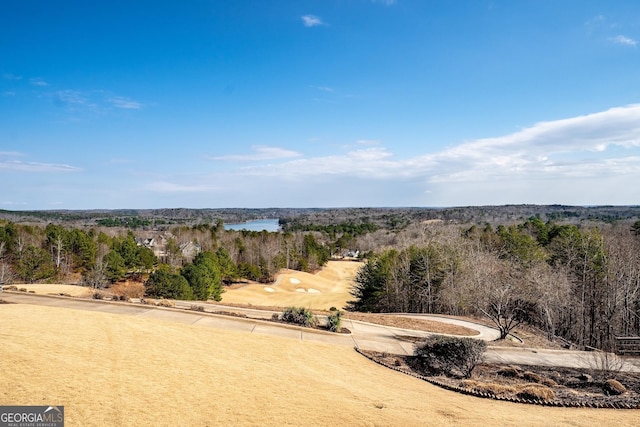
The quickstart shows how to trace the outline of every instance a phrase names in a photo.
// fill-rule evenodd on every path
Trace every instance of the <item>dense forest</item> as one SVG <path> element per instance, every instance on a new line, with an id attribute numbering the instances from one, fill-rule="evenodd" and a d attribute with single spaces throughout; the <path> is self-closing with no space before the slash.
<path id="1" fill-rule="evenodd" d="M 413 312 L 487 316 L 506 334 L 522 321 L 544 328 L 550 339 L 560 339 L 583 346 L 611 349 L 616 335 L 640 335 L 640 207 L 587 207 L 514 205 L 439 209 L 416 208 L 269 209 L 106 211 L 66 211 L 22 212 L 0 211 L 0 261 L 0 284 L 43 282 L 77 283 L 100 289 L 126 279 L 145 281 L 148 296 L 182 299 L 220 299 L 225 285 L 244 280 L 270 282 L 281 268 L 315 272 L 331 258 L 356 255 L 367 261 L 357 276 L 349 309 L 374 312 Z M 280 232 L 233 231 L 224 229 L 224 223 L 279 217 Z"/>

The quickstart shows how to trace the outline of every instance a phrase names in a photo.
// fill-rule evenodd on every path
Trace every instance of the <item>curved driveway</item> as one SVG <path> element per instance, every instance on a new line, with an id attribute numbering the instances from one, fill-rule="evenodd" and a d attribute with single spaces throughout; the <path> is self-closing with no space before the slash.
<path id="1" fill-rule="evenodd" d="M 4 292 L 1 297 L 8 302 L 14 303 L 58 307 L 70 309 L 102 312 L 190 324 L 267 335 L 353 347 L 368 350 L 404 355 L 413 353 L 414 344 L 411 338 L 430 336 L 427 332 L 409 330 L 351 320 L 343 318 L 343 325 L 351 331 L 351 335 L 329 333 L 325 331 L 306 328 L 268 321 L 274 312 L 270 311 L 231 307 L 212 304 L 200 304 L 189 302 L 176 302 L 176 308 L 167 308 L 127 303 L 30 294 L 15 292 Z M 587 367 L 591 353 L 584 352 L 519 348 L 510 348 L 490 346 L 483 359 L 487 362 L 546 365 L 550 366 Z M 490 341 L 496 338 L 497 331 L 485 326 L 443 316 L 400 314 L 404 316 L 447 322 L 478 330 L 480 334 L 479 338 Z M 205 308 L 206 312 L 192 311 L 188 310 L 193 304 L 200 305 Z M 640 372 L 640 368 L 631 364 L 626 364 L 624 370 Z M 215 312 L 233 313 L 237 316 L 229 315 L 223 316 Z"/>

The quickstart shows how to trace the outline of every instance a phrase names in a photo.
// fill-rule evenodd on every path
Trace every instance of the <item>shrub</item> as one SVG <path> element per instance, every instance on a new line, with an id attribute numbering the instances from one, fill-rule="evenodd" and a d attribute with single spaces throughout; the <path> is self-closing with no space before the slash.
<path id="1" fill-rule="evenodd" d="M 531 385 L 527 385 L 519 391 L 516 395 L 519 398 L 527 400 L 549 401 L 555 398 L 555 393 L 548 387 L 542 385 L 532 384 Z"/>
<path id="2" fill-rule="evenodd" d="M 10 286 L 4 286 L 4 290 L 11 291 L 16 291 L 18 290 L 17 286 L 13 285 L 8 285 Z"/>
<path id="3" fill-rule="evenodd" d="M 525 371 L 523 374 L 523 378 L 526 380 L 537 383 L 541 383 L 543 379 L 543 377 L 538 374 L 534 372 L 529 371 Z"/>
<path id="4" fill-rule="evenodd" d="M 506 377 L 515 378 L 520 376 L 520 369 L 516 367 L 507 367 L 503 368 L 498 371 L 497 372 L 498 375 Z"/>
<path id="5" fill-rule="evenodd" d="M 464 338 L 441 336 L 434 336 L 427 339 L 424 343 L 417 346 L 415 350 L 414 355 L 419 359 L 421 364 L 432 372 L 443 373 L 450 375 L 460 375 L 467 378 L 471 376 L 473 370 L 480 360 L 487 346 L 484 341 L 468 338 Z"/>
<path id="6" fill-rule="evenodd" d="M 92 297 L 93 299 L 100 300 L 104 299 L 104 294 L 102 292 L 96 291 L 94 293 L 93 291 Z"/>
<path id="7" fill-rule="evenodd" d="M 539 383 L 548 387 L 557 387 L 558 385 L 558 383 L 552 379 L 548 378 L 542 378 L 541 382 Z"/>
<path id="8" fill-rule="evenodd" d="M 605 381 L 603 385 L 603 389 L 606 395 L 619 395 L 625 393 L 628 389 L 618 381 L 614 379 L 610 379 Z"/>
<path id="9" fill-rule="evenodd" d="M 505 395 L 515 393 L 516 389 L 512 386 L 500 384 L 489 382 L 490 383 L 471 380 L 463 380 L 459 385 L 464 388 L 470 389 L 477 392 L 482 393 L 490 394 L 494 396 Z"/>
<path id="10" fill-rule="evenodd" d="M 190 306 L 190 310 L 195 311 L 202 312 L 206 311 L 205 310 L 204 306 L 195 304 L 193 304 Z"/>
<path id="11" fill-rule="evenodd" d="M 341 322 L 342 312 L 340 311 L 337 311 L 333 312 L 327 316 L 327 324 L 326 326 L 329 331 L 334 332 L 339 332 L 341 328 Z"/>
<path id="12" fill-rule="evenodd" d="M 307 327 L 314 327 L 317 323 L 317 319 L 310 310 L 303 307 L 287 307 L 283 312 L 280 317 L 282 321 Z"/>
<path id="13" fill-rule="evenodd" d="M 176 304 L 172 301 L 164 299 L 163 299 L 156 302 L 156 305 L 162 307 L 174 307 L 175 305 Z"/>
<path id="14" fill-rule="evenodd" d="M 27 289 L 25 288 L 19 288 L 18 291 L 21 292 L 27 292 Z"/>

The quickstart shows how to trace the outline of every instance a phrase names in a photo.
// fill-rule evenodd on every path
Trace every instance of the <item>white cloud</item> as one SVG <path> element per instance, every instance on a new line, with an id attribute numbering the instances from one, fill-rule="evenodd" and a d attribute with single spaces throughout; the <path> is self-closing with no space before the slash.
<path id="1" fill-rule="evenodd" d="M 171 176 L 159 175 L 136 177 L 141 186 L 135 189 L 137 203 L 183 206 L 231 206 L 248 207 L 271 206 L 447 206 L 521 203 L 606 204 L 637 204 L 638 191 L 635 183 L 640 181 L 640 105 L 630 105 L 559 120 L 540 122 L 506 135 L 476 139 L 438 150 L 425 150 L 410 157 L 401 157 L 378 141 L 363 140 L 352 143 L 351 148 L 316 156 L 304 156 L 298 152 L 271 146 L 255 146 L 249 153 L 212 157 L 213 160 L 230 161 L 226 165 L 213 164 L 209 173 L 177 173 Z M 21 200 L 21 195 L 6 193 L 3 200 Z M 334 145 L 313 147 L 315 149 L 336 149 Z M 430 147 L 430 141 L 424 141 L 423 147 Z M 15 169 L 24 162 L 9 165 Z M 118 190 L 117 197 L 121 197 L 125 190 Z M 239 164 L 233 161 L 257 162 Z"/>
<path id="2" fill-rule="evenodd" d="M 49 94 L 55 104 L 66 107 L 73 112 L 86 112 L 96 114 L 105 114 L 114 108 L 128 110 L 139 110 L 143 108 L 144 104 L 124 96 L 114 95 L 106 91 L 100 90 L 87 90 L 83 91 L 69 89 L 65 90 L 59 90 Z"/>
<path id="3" fill-rule="evenodd" d="M 603 15 L 598 15 L 591 18 L 585 22 L 585 26 L 589 32 L 591 32 L 595 29 L 601 26 L 606 20 L 605 16 Z"/>
<path id="4" fill-rule="evenodd" d="M 7 80 L 16 81 L 22 80 L 22 77 L 9 73 L 5 73 L 4 75 L 3 73 L 3 78 Z"/>
<path id="5" fill-rule="evenodd" d="M 311 86 L 311 87 L 320 91 L 332 93 L 335 92 L 335 89 L 331 87 L 325 86 Z"/>
<path id="6" fill-rule="evenodd" d="M 89 103 L 88 99 L 86 95 L 79 91 L 73 90 L 61 90 L 54 93 L 54 99 L 57 103 L 61 104 L 74 105 L 85 105 Z"/>
<path id="7" fill-rule="evenodd" d="M 322 25 L 326 25 L 322 20 L 320 17 L 313 15 L 305 15 L 301 17 L 301 18 L 305 27 L 312 27 Z"/>
<path id="8" fill-rule="evenodd" d="M 613 43 L 629 46 L 633 46 L 634 48 L 637 44 L 637 41 L 631 38 L 627 37 L 623 35 L 618 35 L 618 36 L 610 38 L 610 41 L 615 42 Z"/>
<path id="9" fill-rule="evenodd" d="M 143 106 L 143 104 L 125 97 L 115 96 L 108 99 L 107 101 L 117 108 L 126 109 L 141 109 Z"/>
<path id="10" fill-rule="evenodd" d="M 298 157 L 302 156 L 298 152 L 277 147 L 264 146 L 260 145 L 252 146 L 254 153 L 248 154 L 233 155 L 213 156 L 208 157 L 211 160 L 236 161 L 257 161 L 274 160 Z"/>
<path id="11" fill-rule="evenodd" d="M 0 151 L 0 157 L 4 156 L 5 157 L 11 157 L 22 156 L 25 154 L 15 151 Z"/>
<path id="12" fill-rule="evenodd" d="M 385 147 L 375 146 L 325 156 L 288 159 L 284 156 L 266 165 L 254 165 L 229 172 L 226 182 L 234 181 L 237 192 L 256 183 L 275 188 L 285 184 L 291 186 L 291 197 L 295 197 L 294 186 L 302 195 L 308 185 L 324 185 L 361 194 L 367 186 L 378 189 L 381 200 L 397 200 L 401 193 L 415 198 L 401 204 L 412 203 L 442 205 L 511 203 L 578 203 L 582 204 L 623 203 L 637 203 L 637 191 L 630 185 L 620 184 L 640 181 L 640 105 L 630 105 L 572 118 L 537 123 L 514 133 L 497 137 L 476 139 L 443 150 L 402 159 L 398 158 Z M 226 157 L 234 159 L 256 160 L 260 155 Z M 420 203 L 417 194 L 431 198 Z M 354 198 L 354 205 L 361 205 L 360 198 Z M 371 141 L 360 141 L 361 145 L 371 145 Z"/>
<path id="13" fill-rule="evenodd" d="M 31 78 L 29 80 L 31 84 L 31 85 L 36 86 L 45 87 L 50 85 L 42 79 L 40 78 Z"/>
<path id="14" fill-rule="evenodd" d="M 26 162 L 15 160 L 9 160 L 5 161 L 0 161 L 0 171 L 33 172 L 78 172 L 83 169 L 69 165 L 49 163 L 33 162 Z"/>

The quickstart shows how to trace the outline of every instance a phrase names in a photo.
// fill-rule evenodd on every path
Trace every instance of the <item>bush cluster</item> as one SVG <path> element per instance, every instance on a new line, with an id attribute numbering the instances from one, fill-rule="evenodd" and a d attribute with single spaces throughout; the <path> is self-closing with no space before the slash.
<path id="1" fill-rule="evenodd" d="M 432 336 L 423 343 L 417 346 L 414 353 L 422 367 L 427 369 L 432 372 L 455 376 L 470 377 L 474 368 L 479 362 L 487 346 L 484 341 L 468 338 L 464 338 L 441 336 Z"/>
<path id="2" fill-rule="evenodd" d="M 618 381 L 614 379 L 610 379 L 605 381 L 603 385 L 603 389 L 606 395 L 619 395 L 625 393 L 628 389 Z"/>
<path id="3" fill-rule="evenodd" d="M 535 385 L 527 385 L 516 394 L 517 397 L 523 399 L 528 400 L 532 400 L 549 401 L 555 399 L 555 394 L 551 388 L 541 385 Z"/>
<path id="4" fill-rule="evenodd" d="M 317 319 L 309 309 L 302 307 L 287 307 L 280 316 L 280 320 L 289 323 L 296 324 L 301 326 L 310 327 L 317 325 Z"/>
<path id="5" fill-rule="evenodd" d="M 335 310 L 330 312 L 332 313 L 327 316 L 327 322 L 326 326 L 328 331 L 333 332 L 339 332 L 341 328 L 341 322 L 342 312 L 338 310 Z"/>

